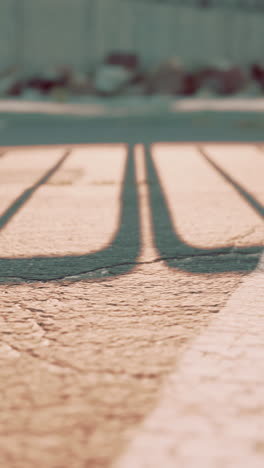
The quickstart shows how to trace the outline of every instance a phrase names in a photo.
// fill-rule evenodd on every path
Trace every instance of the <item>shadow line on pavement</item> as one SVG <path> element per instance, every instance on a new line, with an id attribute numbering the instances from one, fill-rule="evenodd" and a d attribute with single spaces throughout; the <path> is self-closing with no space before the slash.
<path id="1" fill-rule="evenodd" d="M 139 205 L 135 174 L 134 147 L 129 145 L 123 180 L 120 204 L 120 211 L 118 227 L 111 243 L 102 250 L 83 255 L 51 256 L 50 257 L 38 256 L 27 258 L 0 258 L 0 283 L 4 283 L 16 280 L 23 281 L 46 281 L 62 279 L 69 277 L 73 278 L 86 274 L 89 279 L 89 272 L 93 278 L 102 278 L 102 269 L 104 269 L 103 273 L 103 277 L 124 274 L 133 269 L 140 250 L 140 234 Z M 11 218 L 33 194 L 39 186 L 49 179 L 47 173 L 39 182 L 25 192 L 6 210 L 0 223 L 1 226 L 6 225 Z M 61 165 L 63 161 L 62 159 L 57 165 Z M 51 171 L 55 172 L 56 166 Z"/>
<path id="2" fill-rule="evenodd" d="M 257 214 L 262 216 L 264 219 L 264 206 L 260 203 L 246 190 L 239 184 L 225 171 L 216 163 L 211 159 L 203 148 L 199 147 L 199 151 L 201 155 L 206 161 L 206 162 L 210 165 L 226 180 L 238 193 L 248 204 L 250 207 L 254 209 Z"/>
<path id="3" fill-rule="evenodd" d="M 0 283 L 13 282 L 16 278 L 22 281 L 46 281 L 64 279 L 79 280 L 78 276 L 83 275 L 88 278 L 95 279 L 121 275 L 130 272 L 134 267 L 140 252 L 140 235 L 139 204 L 135 173 L 135 164 L 133 152 L 135 143 L 129 142 L 128 147 L 128 154 L 124 174 L 120 206 L 119 224 L 112 242 L 102 250 L 83 255 L 52 256 L 48 257 L 38 256 L 27 258 L 0 258 Z M 174 269 L 195 273 L 249 272 L 255 269 L 264 246 L 255 245 L 243 248 L 232 246 L 208 249 L 204 248 L 196 248 L 186 243 L 175 230 L 164 191 L 156 168 L 151 155 L 151 144 L 143 143 L 145 147 L 147 174 L 155 244 L 160 254 L 160 259 L 165 259 L 168 266 Z M 4 227 L 13 216 L 34 193 L 40 185 L 46 182 L 53 173 L 58 170 L 68 155 L 68 151 L 59 162 L 34 185 L 23 193 L 6 211 L 0 219 L 0 227 Z M 239 194 L 257 213 L 264 217 L 264 207 L 248 192 L 214 162 L 208 156 L 201 148 L 200 154 Z"/>
<path id="4" fill-rule="evenodd" d="M 256 245 L 240 248 L 233 246 L 209 248 L 197 248 L 186 243 L 175 229 L 173 224 L 171 215 L 159 175 L 151 154 L 151 149 L 149 143 L 145 148 L 147 172 L 147 178 L 148 182 L 151 208 L 154 239 L 156 246 L 161 258 L 164 258 L 168 266 L 175 269 L 195 273 L 248 272 L 254 270 L 259 262 L 259 259 L 264 247 Z M 225 180 L 238 192 L 242 199 L 248 203 L 258 214 L 264 217 L 264 207 L 248 192 L 230 176 L 218 166 L 203 152 L 201 154 Z"/>
<path id="5" fill-rule="evenodd" d="M 52 176 L 63 164 L 72 151 L 68 150 L 51 169 L 50 169 L 34 184 L 29 188 L 24 191 L 19 197 L 17 197 L 14 201 L 5 211 L 0 217 L 0 230 L 4 228 L 11 220 L 14 216 L 25 204 L 34 194 L 38 188 L 46 183 Z"/>

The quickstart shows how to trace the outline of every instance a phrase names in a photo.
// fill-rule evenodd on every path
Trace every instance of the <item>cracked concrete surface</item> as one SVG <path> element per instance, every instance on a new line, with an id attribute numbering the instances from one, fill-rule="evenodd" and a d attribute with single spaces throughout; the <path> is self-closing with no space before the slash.
<path id="1" fill-rule="evenodd" d="M 110 276 L 106 266 L 100 270 L 100 275 L 52 281 L 19 282 L 11 279 L 1 285 L 0 366 L 1 391 L 0 406 L 0 466 L 7 468 L 100 468 L 110 466 L 126 448 L 144 420 L 157 405 L 163 385 L 171 371 L 180 363 L 195 338 L 204 332 L 247 274 L 242 271 L 196 273 L 170 267 L 157 250 L 149 205 L 149 187 L 147 183 L 142 146 L 135 149 L 140 208 L 141 230 L 141 253 L 127 273 Z M 35 255 L 61 255 L 90 253 L 103 248 L 114 236 L 120 210 L 119 201 L 126 150 L 123 145 L 109 147 L 95 146 L 74 150 L 56 174 L 23 206 L 3 229 L 0 235 L 1 257 L 29 257 Z M 254 254 L 232 251 L 233 240 L 241 249 L 263 244 L 264 233 L 263 220 L 200 156 L 197 148 L 176 145 L 154 147 L 154 156 L 174 224 L 186 243 L 200 247 L 230 246 L 230 253 L 219 255 L 249 256 Z M 0 159 L 0 169 L 5 168 L 0 209 L 3 214 L 15 197 L 32 184 L 61 157 L 65 148 L 37 150 L 16 150 Z M 205 145 L 206 150 L 263 203 L 264 196 L 260 175 L 264 168 L 264 157 L 251 148 L 222 146 L 222 152 L 216 147 Z M 174 256 L 192 262 L 192 256 L 181 253 Z M 219 253 L 210 253 L 217 260 Z"/>
<path id="2" fill-rule="evenodd" d="M 8 286 L 1 286 L 2 307 L 1 324 L 1 341 L 8 349 L 1 349 L 2 364 L 1 379 L 5 384 L 1 391 L 1 464 L 5 466 L 34 467 L 37 463 L 40 467 L 75 466 L 107 466 L 119 452 L 147 413 L 153 408 L 161 384 L 180 354 L 184 344 L 207 324 L 212 314 L 219 311 L 231 291 L 237 286 L 240 278 L 232 275 L 203 279 L 203 286 L 200 278 L 190 278 L 188 274 L 171 274 L 159 264 L 141 265 L 131 274 L 117 279 L 69 284 L 43 284 Z"/>
<path id="3" fill-rule="evenodd" d="M 159 468 L 160 466 L 190 468 L 220 468 L 225 467 L 262 468 L 264 460 L 264 447 L 263 390 L 264 380 L 263 365 L 264 291 L 263 287 L 264 275 L 264 255 L 257 270 L 247 276 L 229 299 L 224 307 L 186 350 L 182 358 L 168 378 L 159 401 L 155 409 L 142 425 L 127 451 L 114 468 Z"/>

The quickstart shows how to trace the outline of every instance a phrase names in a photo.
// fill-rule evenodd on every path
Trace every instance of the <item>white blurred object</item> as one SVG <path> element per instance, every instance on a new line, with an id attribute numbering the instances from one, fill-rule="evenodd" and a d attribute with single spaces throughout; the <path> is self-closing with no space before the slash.
<path id="1" fill-rule="evenodd" d="M 39 90 L 30 88 L 25 88 L 20 97 L 20 99 L 27 101 L 37 102 L 42 101 L 44 100 L 43 96 L 40 92 Z"/>
<path id="2" fill-rule="evenodd" d="M 98 70 L 95 77 L 95 86 L 97 91 L 105 93 L 109 93 L 109 94 L 117 92 L 122 86 L 127 84 L 131 77 L 131 72 L 125 68 L 121 66 L 115 65 L 111 65 L 103 64 Z"/>

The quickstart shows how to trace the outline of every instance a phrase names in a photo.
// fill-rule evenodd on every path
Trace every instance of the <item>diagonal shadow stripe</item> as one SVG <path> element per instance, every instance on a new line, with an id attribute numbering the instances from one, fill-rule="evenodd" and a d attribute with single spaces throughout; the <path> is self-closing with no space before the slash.
<path id="1" fill-rule="evenodd" d="M 172 268 L 180 269 L 194 273 L 222 273 L 230 271 L 238 272 L 255 270 L 260 256 L 264 246 L 253 246 L 242 248 L 237 248 L 233 246 L 209 249 L 196 248 L 186 243 L 174 227 L 168 205 L 157 170 L 152 158 L 149 145 L 146 148 L 146 164 L 147 168 L 152 220 L 155 243 L 161 257 L 165 259 L 168 265 Z M 251 194 L 238 184 L 226 173 L 213 162 L 213 167 L 225 178 L 246 202 L 263 217 L 264 207 L 258 203 Z"/>
<path id="2" fill-rule="evenodd" d="M 11 220 L 14 216 L 33 195 L 40 186 L 45 184 L 52 176 L 62 165 L 68 157 L 72 151 L 68 150 L 51 169 L 46 172 L 37 182 L 23 192 L 7 209 L 0 217 L 0 230 L 4 228 Z"/>
<path id="3" fill-rule="evenodd" d="M 71 276 L 76 276 L 90 272 L 94 272 L 93 277 L 96 277 L 98 270 L 98 277 L 102 277 L 100 269 L 108 269 L 107 275 L 120 274 L 126 273 L 133 268 L 140 251 L 140 237 L 139 208 L 138 197 L 135 174 L 135 164 L 133 154 L 133 148 L 130 144 L 126 164 L 122 188 L 120 204 L 120 213 L 118 227 L 113 240 L 108 246 L 101 250 L 90 254 L 76 256 L 72 255 L 68 256 L 48 257 L 38 256 L 30 258 L 0 258 L 0 278 L 1 284 L 9 280 L 7 279 L 18 278 L 21 280 L 44 281 L 60 279 Z M 27 199 L 34 194 L 31 192 L 27 195 Z M 111 272 L 111 266 L 115 267 Z M 22 200 L 19 205 L 22 206 Z"/>
<path id="4" fill-rule="evenodd" d="M 201 155 L 207 162 L 214 169 L 225 179 L 225 181 L 229 183 L 247 203 L 250 207 L 254 209 L 256 213 L 260 215 L 264 218 L 264 206 L 257 201 L 253 196 L 251 193 L 246 190 L 239 184 L 225 171 L 216 163 L 211 159 L 203 148 L 199 147 L 199 151 Z"/>

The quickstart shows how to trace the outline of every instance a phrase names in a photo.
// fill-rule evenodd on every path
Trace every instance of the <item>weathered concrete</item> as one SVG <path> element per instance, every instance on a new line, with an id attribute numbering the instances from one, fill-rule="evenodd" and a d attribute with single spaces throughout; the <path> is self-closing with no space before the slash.
<path id="1" fill-rule="evenodd" d="M 130 232 L 122 226 L 122 221 L 129 224 L 129 218 L 123 217 L 119 226 L 122 204 L 129 210 L 136 205 L 133 178 L 125 178 L 126 150 L 122 145 L 112 146 L 102 145 L 76 149 L 67 155 L 68 148 L 22 150 L 7 152 L 0 160 L 0 167 L 3 171 L 1 213 L 7 213 L 11 202 L 29 187 L 34 189 L 27 198 L 22 198 L 2 227 L 0 237 L 1 317 L 0 377 L 1 381 L 0 416 L 0 465 L 7 468 L 87 468 L 111 466 L 141 428 L 141 424 L 159 403 L 159 395 L 169 374 L 183 368 L 195 338 L 208 333 L 216 317 L 258 260 L 263 246 L 263 223 L 261 208 L 264 196 L 261 182 L 264 166 L 264 152 L 254 146 L 204 145 L 200 148 L 185 145 L 157 146 L 151 149 L 163 193 L 158 185 L 152 166 L 148 163 L 151 174 L 146 174 L 143 147 L 130 148 L 130 155 L 135 155 L 137 184 L 139 201 L 140 244 L 137 248 L 137 230 Z M 55 277 L 53 267 L 55 258 L 67 257 L 68 274 L 64 279 L 49 281 L 47 275 L 49 264 L 51 278 Z M 260 434 L 255 440 L 255 431 L 251 432 L 252 419 L 244 416 L 243 435 L 261 447 Z M 38 275 L 43 255 L 48 259 L 45 281 L 34 280 L 33 275 L 26 280 L 28 270 Z M 239 183 L 240 191 L 207 161 L 201 150 Z M 104 264 L 105 251 L 109 262 L 112 244 L 115 252 L 119 245 L 126 264 L 120 267 L 120 258 L 114 252 L 111 265 Z M 64 154 L 66 158 L 58 170 L 41 184 L 35 184 L 60 161 Z M 102 248 L 99 269 L 91 268 L 90 258 Z M 88 269 L 69 277 L 81 257 Z M 163 258 L 157 247 L 163 248 L 164 243 L 169 242 L 170 259 Z M 16 268 L 17 278 L 10 277 L 4 267 L 9 261 Z M 222 321 L 228 337 L 228 319 L 225 326 L 225 312 Z M 170 219 L 164 211 L 164 199 L 168 206 Z M 214 367 L 214 356 L 210 355 L 210 369 Z M 242 187 L 253 195 L 247 199 Z M 233 326 L 248 327 L 234 320 Z M 230 453 L 235 450 L 228 438 Z M 126 241 L 126 250 L 122 248 L 123 236 Z M 242 352 L 248 344 L 241 341 Z M 242 367 L 238 372 L 247 379 Z M 189 394 L 195 396 L 195 387 Z M 113 241 L 119 232 L 118 242 Z"/>

